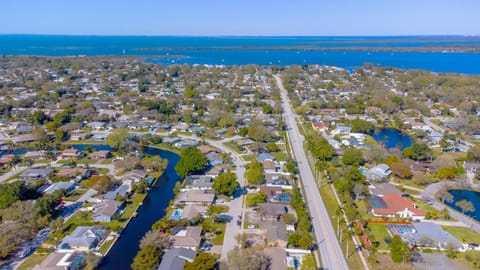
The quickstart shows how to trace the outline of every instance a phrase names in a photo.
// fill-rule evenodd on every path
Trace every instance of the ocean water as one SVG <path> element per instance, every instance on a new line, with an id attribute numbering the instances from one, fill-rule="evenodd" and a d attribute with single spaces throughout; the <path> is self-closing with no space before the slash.
<path id="1" fill-rule="evenodd" d="M 480 46 L 480 37 L 315 37 L 184 37 L 162 36 L 63 36 L 41 35 L 0 35 L 0 55 L 79 56 L 77 55 L 96 56 L 104 55 L 113 56 L 119 56 L 124 55 L 135 56 L 145 61 L 166 64 L 184 64 L 241 65 L 249 64 L 270 65 L 316 64 L 335 66 L 350 69 L 368 62 L 383 66 L 391 66 L 406 69 L 423 69 L 438 72 L 445 72 L 475 74 L 480 74 L 480 53 L 404 52 L 387 52 L 375 51 L 374 47 L 407 47 L 430 46 Z M 305 50 L 300 47 L 345 47 L 370 47 L 371 51 L 340 50 L 330 51 Z M 278 50 L 278 48 L 296 46 L 294 50 Z M 276 51 L 266 48 L 277 47 Z"/>

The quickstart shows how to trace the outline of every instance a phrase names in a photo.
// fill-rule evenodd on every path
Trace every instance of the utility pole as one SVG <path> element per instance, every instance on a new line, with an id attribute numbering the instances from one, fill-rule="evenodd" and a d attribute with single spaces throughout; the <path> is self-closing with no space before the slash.
<path id="1" fill-rule="evenodd" d="M 347 237 L 346 250 L 346 259 L 348 259 L 349 255 L 348 254 L 349 250 L 348 252 L 349 246 L 349 241 Z"/>

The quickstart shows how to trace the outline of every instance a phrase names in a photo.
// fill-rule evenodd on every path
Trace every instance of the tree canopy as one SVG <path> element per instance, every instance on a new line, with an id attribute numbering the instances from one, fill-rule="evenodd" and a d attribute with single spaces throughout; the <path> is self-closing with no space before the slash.
<path id="1" fill-rule="evenodd" d="M 184 178 L 194 172 L 202 170 L 207 166 L 207 159 L 197 148 L 193 147 L 188 147 L 181 152 L 181 157 L 177 164 L 176 163 L 175 169 L 177 173 L 180 177 Z"/>
<path id="2" fill-rule="evenodd" d="M 216 260 L 214 256 L 209 253 L 203 252 L 202 252 L 197 255 L 193 261 L 194 262 L 187 262 L 185 265 L 184 270 L 215 270 L 216 268 Z"/>
<path id="3" fill-rule="evenodd" d="M 244 175 L 249 184 L 254 185 L 262 185 L 265 180 L 263 173 L 263 167 L 261 163 L 255 161 L 251 163 L 250 163 Z"/>
<path id="4" fill-rule="evenodd" d="M 342 160 L 345 165 L 353 165 L 358 166 L 362 164 L 363 162 L 363 155 L 361 151 L 357 149 L 353 148 L 349 148 L 345 150 L 343 155 Z"/>
<path id="5" fill-rule="evenodd" d="M 216 194 L 223 194 L 229 196 L 231 196 L 236 188 L 240 186 L 239 185 L 237 181 L 235 173 L 228 171 L 228 172 L 218 175 L 214 181 L 212 187 Z"/>
<path id="6" fill-rule="evenodd" d="M 153 245 L 146 245 L 145 247 L 144 245 L 136 255 L 132 264 L 131 263 L 131 268 L 134 270 L 147 270 L 153 269 L 159 264 L 161 255 L 161 251 L 157 246 Z"/>

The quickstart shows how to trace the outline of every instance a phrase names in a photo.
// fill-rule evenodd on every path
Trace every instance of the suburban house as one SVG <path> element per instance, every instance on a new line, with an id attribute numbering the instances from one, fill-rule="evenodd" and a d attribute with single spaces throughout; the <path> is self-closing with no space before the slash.
<path id="1" fill-rule="evenodd" d="M 83 153 L 75 149 L 71 148 L 72 149 L 66 149 L 61 152 L 59 156 L 62 159 L 70 159 L 75 160 L 79 158 L 83 155 Z"/>
<path id="2" fill-rule="evenodd" d="M 64 237 L 60 244 L 58 248 L 60 250 L 75 250 L 88 251 L 91 249 L 95 248 L 98 243 L 105 237 L 107 232 L 107 228 L 99 226 L 78 226 L 72 233 Z"/>
<path id="3" fill-rule="evenodd" d="M 391 235 L 398 235 L 407 243 L 412 246 L 416 246 L 437 249 L 442 250 L 449 243 L 453 243 L 458 249 L 462 249 L 463 247 L 462 243 L 457 239 L 447 232 L 443 230 L 441 226 L 432 222 L 417 222 L 419 223 L 407 224 L 388 224 L 387 229 Z"/>
<path id="4" fill-rule="evenodd" d="M 425 216 L 425 211 L 417 207 L 415 203 L 411 201 L 406 199 L 400 195 L 396 193 L 392 192 L 384 195 L 383 197 L 374 197 L 374 202 L 372 205 L 372 200 L 370 203 L 372 207 L 372 214 L 376 216 L 398 217 L 407 218 L 423 219 Z"/>
<path id="5" fill-rule="evenodd" d="M 75 251 L 73 252 L 53 252 L 48 255 L 41 263 L 34 266 L 32 270 L 79 270 L 84 268 L 85 259 L 86 253 L 79 251 Z"/>
<path id="6" fill-rule="evenodd" d="M 295 212 L 290 206 L 282 204 L 266 203 L 264 203 L 259 205 L 259 212 L 262 217 L 263 220 L 278 220 L 283 214 L 288 213 L 292 214 L 296 216 Z"/>
<path id="7" fill-rule="evenodd" d="M 276 247 L 286 248 L 288 244 L 288 238 L 287 234 L 286 225 L 282 222 L 271 220 L 265 221 L 260 222 L 259 227 L 260 230 L 264 236 L 266 240 L 267 246 Z"/>
<path id="8" fill-rule="evenodd" d="M 215 196 L 214 192 L 211 190 L 188 190 L 186 191 L 180 192 L 178 196 L 177 195 L 177 200 L 179 203 L 192 204 L 200 204 L 209 205 L 213 203 Z"/>
<path id="9" fill-rule="evenodd" d="M 289 203 L 291 200 L 291 194 L 287 192 L 283 192 L 283 188 L 279 186 L 260 186 L 260 192 L 264 193 L 268 202 L 272 202 Z"/>
<path id="10" fill-rule="evenodd" d="M 194 189 L 198 189 L 202 190 L 207 189 L 211 189 L 213 184 L 213 178 L 205 175 L 191 175 L 186 177 L 185 182 L 186 183 L 184 188 L 182 188 L 182 191 Z"/>
<path id="11" fill-rule="evenodd" d="M 14 159 L 14 155 L 12 154 L 7 154 L 9 155 L 5 155 L 1 157 L 0 158 L 0 167 L 2 167 L 8 165 L 9 162 Z"/>
<path id="12" fill-rule="evenodd" d="M 40 150 L 42 151 L 30 151 L 25 153 L 23 157 L 24 159 L 41 160 L 46 159 L 46 154 L 44 150 Z"/>
<path id="13" fill-rule="evenodd" d="M 112 216 L 117 212 L 121 204 L 114 200 L 104 200 L 93 207 L 94 214 L 92 216 L 92 220 L 100 222 L 109 222 L 112 220 Z"/>
<path id="14" fill-rule="evenodd" d="M 340 134 L 350 134 L 352 130 L 353 129 L 349 126 L 345 126 L 339 125 L 335 127 L 335 129 L 330 133 L 334 136 Z"/>
<path id="15" fill-rule="evenodd" d="M 183 149 L 190 147 L 194 147 L 198 146 L 199 142 L 195 140 L 183 140 L 174 144 L 174 146 L 178 148 Z"/>
<path id="16" fill-rule="evenodd" d="M 106 150 L 100 150 L 102 151 L 98 151 L 92 152 L 89 156 L 90 158 L 96 160 L 104 160 L 110 158 L 111 154 L 110 151 Z"/>
<path id="17" fill-rule="evenodd" d="M 90 177 L 91 173 L 91 171 L 85 168 L 75 167 L 73 168 L 63 168 L 59 170 L 56 174 L 56 176 L 63 176 L 79 181 L 86 178 Z"/>
<path id="18" fill-rule="evenodd" d="M 33 168 L 21 174 L 18 178 L 22 180 L 29 181 L 34 181 L 42 179 L 47 179 L 52 172 L 53 174 L 53 170 L 51 169 L 37 169 Z"/>
<path id="19" fill-rule="evenodd" d="M 390 176 L 392 172 L 387 164 L 379 164 L 367 170 L 365 170 L 363 174 L 367 177 L 367 180 L 378 181 L 385 181 Z"/>
<path id="20" fill-rule="evenodd" d="M 190 249 L 184 248 L 175 248 L 166 251 L 162 258 L 160 265 L 157 269 L 160 270 L 183 270 L 186 262 L 192 262 L 196 256 L 196 252 Z"/>
<path id="21" fill-rule="evenodd" d="M 68 194 L 72 192 L 75 188 L 75 183 L 73 182 L 58 182 L 54 183 L 45 189 L 44 189 L 42 193 L 46 194 L 51 195 L 56 191 L 61 190 L 65 190 L 65 193 Z"/>
<path id="22" fill-rule="evenodd" d="M 327 131 L 329 127 L 329 124 L 322 121 L 318 122 L 312 122 L 312 128 L 315 130 L 320 132 L 321 131 Z"/>
<path id="23" fill-rule="evenodd" d="M 123 197 L 124 199 L 131 190 L 131 186 L 128 184 L 123 184 L 112 190 L 106 193 L 103 197 L 103 199 L 108 200 L 115 200 L 117 196 Z"/>
<path id="24" fill-rule="evenodd" d="M 207 206 L 191 204 L 188 204 L 183 208 L 181 212 L 180 219 L 191 219 L 196 217 L 200 215 L 201 216 L 203 216 L 207 214 L 208 208 Z"/>
<path id="25" fill-rule="evenodd" d="M 286 249 L 278 247 L 265 247 L 263 250 L 263 254 L 267 256 L 269 259 L 269 264 L 270 268 L 268 269 L 283 270 L 287 270 L 287 254 Z M 293 268 L 299 268 L 294 265 L 290 267 Z"/>
<path id="26" fill-rule="evenodd" d="M 173 228 L 171 235 L 172 245 L 175 248 L 185 248 L 193 250 L 197 250 L 199 246 L 201 241 L 201 237 L 202 227 L 198 226 L 189 226 L 185 227 L 177 227 Z"/>
<path id="27" fill-rule="evenodd" d="M 474 173 L 478 172 L 477 171 L 480 167 L 480 162 L 475 162 L 465 161 L 464 164 L 464 168 L 466 172 Z"/>
<path id="28" fill-rule="evenodd" d="M 146 173 L 142 170 L 133 170 L 126 173 L 122 176 L 122 182 L 127 183 L 139 183 L 140 181 L 141 180 L 146 178 L 147 177 Z"/>

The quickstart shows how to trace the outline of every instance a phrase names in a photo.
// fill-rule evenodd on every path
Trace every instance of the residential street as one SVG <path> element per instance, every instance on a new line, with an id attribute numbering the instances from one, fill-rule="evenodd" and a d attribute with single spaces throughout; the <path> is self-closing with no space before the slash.
<path id="1" fill-rule="evenodd" d="M 283 111 L 284 111 L 284 119 L 288 129 L 288 133 L 293 150 L 297 163 L 301 178 L 303 182 L 306 196 L 305 200 L 309 207 L 312 218 L 312 222 L 317 243 L 320 254 L 323 269 L 349 269 L 335 234 L 331 221 L 320 195 L 311 170 L 309 166 L 303 146 L 304 140 L 304 136 L 300 134 L 295 121 L 295 115 L 289 102 L 287 91 L 284 87 L 279 76 L 274 75 L 281 94 Z"/>
<path id="2" fill-rule="evenodd" d="M 232 217 L 231 221 L 227 223 L 221 257 L 222 260 L 226 259 L 228 252 L 234 248 L 237 244 L 236 236 L 242 233 L 243 224 L 244 216 L 243 207 L 243 203 L 244 195 L 242 194 L 231 201 L 229 210 L 228 215 Z M 207 143 L 217 148 L 223 152 L 230 154 L 235 165 L 236 169 L 237 180 L 242 188 L 245 186 L 245 181 L 244 177 L 245 169 L 245 162 L 241 156 L 234 151 L 222 144 L 225 142 L 234 140 L 241 137 L 235 136 L 236 137 L 228 138 L 223 140 L 217 141 L 209 140 L 205 140 Z M 200 137 L 194 136 L 179 135 L 179 137 L 186 139 L 202 140 Z M 242 225 L 238 226 L 235 221 L 238 215 L 242 215 Z"/>

